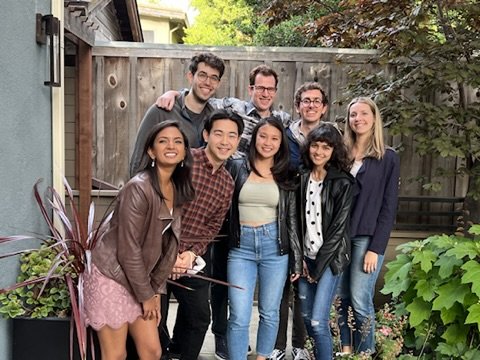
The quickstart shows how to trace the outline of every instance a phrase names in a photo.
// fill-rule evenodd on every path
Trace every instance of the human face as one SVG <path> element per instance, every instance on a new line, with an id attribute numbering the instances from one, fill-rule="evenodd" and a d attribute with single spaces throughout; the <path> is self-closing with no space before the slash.
<path id="1" fill-rule="evenodd" d="M 301 119 L 305 122 L 311 124 L 318 124 L 321 118 L 327 110 L 328 106 L 323 103 L 323 97 L 321 91 L 317 89 L 314 89 L 305 91 L 301 95 L 301 100 L 298 108 L 297 109 Z M 306 104 L 307 101 L 310 101 L 310 103 Z"/>
<path id="2" fill-rule="evenodd" d="M 351 106 L 349 112 L 349 125 L 353 132 L 358 136 L 363 135 L 367 135 L 372 133 L 375 117 L 372 110 L 368 104 L 364 103 L 356 103 Z"/>
<path id="3" fill-rule="evenodd" d="M 282 140 L 282 134 L 280 130 L 270 124 L 266 124 L 259 128 L 256 137 L 256 141 L 255 148 L 259 157 L 265 159 L 269 159 L 274 157 L 277 153 L 279 151 Z"/>
<path id="4" fill-rule="evenodd" d="M 162 167 L 174 167 L 184 159 L 186 155 L 186 152 L 184 139 L 179 129 L 174 126 L 169 126 L 159 132 L 156 136 L 152 147 L 148 149 L 148 153 L 151 159 L 155 159 L 157 166 Z"/>
<path id="5" fill-rule="evenodd" d="M 204 103 L 215 94 L 220 82 L 220 74 L 219 70 L 213 68 L 203 62 L 198 64 L 196 73 L 192 74 L 190 71 L 187 75 L 192 89 L 192 93 L 197 101 Z"/>
<path id="6" fill-rule="evenodd" d="M 276 93 L 276 88 L 275 79 L 273 75 L 265 76 L 261 74 L 257 74 L 255 78 L 255 84 L 249 87 L 249 93 L 251 100 L 253 104 L 257 110 L 261 115 L 269 115 L 272 106 L 275 99 Z"/>
<path id="7" fill-rule="evenodd" d="M 313 163 L 314 169 L 324 169 L 326 165 L 331 158 L 333 153 L 334 148 L 325 142 L 318 141 L 316 142 L 312 142 L 309 147 L 309 155 L 310 159 Z"/>
<path id="8" fill-rule="evenodd" d="M 240 139 L 236 122 L 229 119 L 220 119 L 214 121 L 211 129 L 209 133 L 204 130 L 203 135 L 204 140 L 207 142 L 206 151 L 207 156 L 213 165 L 220 165 L 232 155 L 236 150 Z"/>

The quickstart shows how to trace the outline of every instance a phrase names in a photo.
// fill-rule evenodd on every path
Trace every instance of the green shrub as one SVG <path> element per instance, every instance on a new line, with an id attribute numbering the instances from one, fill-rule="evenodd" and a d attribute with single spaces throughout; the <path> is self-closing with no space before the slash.
<path id="1" fill-rule="evenodd" d="M 422 355 L 429 358 L 480 359 L 480 249 L 480 225 L 473 225 L 469 231 L 474 237 L 473 239 L 455 235 L 433 235 L 424 240 L 410 242 L 397 247 L 402 253 L 387 265 L 388 270 L 385 276 L 385 284 L 382 294 L 391 294 L 393 298 L 399 302 L 397 309 L 398 313 L 408 315 L 408 327 L 405 339 L 405 345 L 413 350 L 415 355 Z"/>

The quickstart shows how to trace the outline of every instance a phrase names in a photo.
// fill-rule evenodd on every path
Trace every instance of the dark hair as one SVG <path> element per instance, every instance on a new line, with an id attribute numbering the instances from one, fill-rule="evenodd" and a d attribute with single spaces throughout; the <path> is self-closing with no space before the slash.
<path id="1" fill-rule="evenodd" d="M 259 121 L 253 130 L 251 137 L 251 142 L 249 150 L 248 159 L 251 167 L 255 174 L 262 176 L 255 167 L 255 159 L 257 158 L 256 141 L 257 134 L 260 128 L 266 125 L 270 125 L 278 129 L 281 133 L 282 138 L 279 150 L 274 157 L 274 163 L 271 169 L 274 180 L 281 188 L 289 188 L 289 161 L 290 157 L 289 153 L 287 136 L 283 125 L 279 119 L 273 116 L 270 116 Z"/>
<path id="2" fill-rule="evenodd" d="M 183 167 L 179 163 L 176 167 L 172 175 L 172 180 L 175 187 L 175 205 L 179 206 L 186 202 L 194 199 L 195 193 L 191 175 L 193 163 L 193 158 L 191 153 L 188 139 L 183 130 L 179 122 L 175 120 L 167 120 L 159 123 L 152 127 L 147 137 L 144 148 L 139 167 L 140 171 L 149 173 L 152 186 L 162 199 L 166 199 L 161 191 L 159 184 L 158 172 L 156 171 L 156 167 L 152 167 L 151 164 L 152 160 L 148 154 L 148 150 L 154 146 L 155 139 L 159 132 L 169 127 L 176 127 L 182 135 L 185 146 L 186 155 L 183 161 Z"/>
<path id="3" fill-rule="evenodd" d="M 259 65 L 252 69 L 249 75 L 249 85 L 251 86 L 255 85 L 256 75 L 260 74 L 264 76 L 273 76 L 275 80 L 275 86 L 279 85 L 278 84 L 278 75 L 275 70 L 266 65 Z"/>
<path id="4" fill-rule="evenodd" d="M 310 131 L 304 144 L 303 144 L 301 152 L 304 166 L 311 170 L 314 166 L 314 165 L 310 157 L 309 150 L 311 145 L 316 142 L 324 142 L 333 148 L 331 159 L 327 162 L 326 167 L 333 166 L 340 170 L 349 171 L 352 163 L 348 156 L 348 152 L 344 143 L 342 135 L 340 131 L 333 123 L 323 122 Z"/>
<path id="5" fill-rule="evenodd" d="M 223 60 L 217 56 L 211 53 L 202 53 L 192 57 L 190 61 L 189 67 L 189 71 L 194 75 L 197 71 L 199 63 L 204 63 L 209 66 L 219 71 L 219 77 L 222 78 L 225 70 L 225 64 Z"/>
<path id="6" fill-rule="evenodd" d="M 328 97 L 325 91 L 318 82 L 307 82 L 303 84 L 295 91 L 294 99 L 294 103 L 297 108 L 300 106 L 301 98 L 302 94 L 307 91 L 310 90 L 318 90 L 321 92 L 322 96 L 322 101 L 323 105 L 328 105 L 329 103 Z"/>
<path id="7" fill-rule="evenodd" d="M 243 132 L 244 128 L 244 122 L 242 118 L 238 114 L 234 112 L 230 109 L 219 109 L 212 112 L 208 119 L 204 122 L 204 129 L 208 134 L 212 130 L 213 124 L 216 120 L 221 120 L 228 119 L 236 123 L 238 129 L 238 133 L 239 137 Z"/>

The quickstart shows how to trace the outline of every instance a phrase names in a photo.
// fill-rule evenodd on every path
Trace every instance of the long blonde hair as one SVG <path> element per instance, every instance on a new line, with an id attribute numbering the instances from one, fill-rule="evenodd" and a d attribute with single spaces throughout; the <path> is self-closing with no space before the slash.
<path id="1" fill-rule="evenodd" d="M 355 132 L 351 129 L 349 119 L 351 106 L 357 103 L 363 103 L 369 106 L 374 116 L 374 122 L 367 147 L 362 157 L 373 157 L 377 159 L 382 159 L 385 153 L 385 149 L 383 129 L 383 124 L 378 106 L 374 101 L 367 97 L 357 97 L 350 102 L 347 108 L 346 125 L 345 123 L 344 141 L 350 153 L 357 139 Z"/>

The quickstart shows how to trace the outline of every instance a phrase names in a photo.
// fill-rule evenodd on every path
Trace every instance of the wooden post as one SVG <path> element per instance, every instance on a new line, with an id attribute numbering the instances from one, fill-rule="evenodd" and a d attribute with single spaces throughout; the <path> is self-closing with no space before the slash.
<path id="1" fill-rule="evenodd" d="M 77 164 L 76 175 L 79 193 L 79 211 L 80 217 L 86 229 L 91 198 L 92 180 L 92 138 L 93 134 L 92 107 L 92 96 L 93 92 L 92 69 L 93 65 L 92 50 L 92 46 L 79 39 L 78 48 L 78 95 L 77 110 L 78 108 L 77 137 Z"/>

